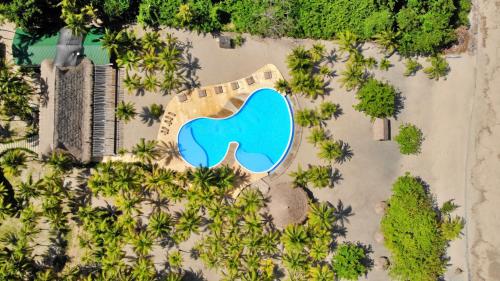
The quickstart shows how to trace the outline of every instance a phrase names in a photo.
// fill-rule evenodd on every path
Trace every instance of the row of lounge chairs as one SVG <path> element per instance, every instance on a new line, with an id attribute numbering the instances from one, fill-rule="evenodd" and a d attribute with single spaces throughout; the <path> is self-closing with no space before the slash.
<path id="1" fill-rule="evenodd" d="M 219 85 L 213 88 L 215 94 L 219 94 L 224 93 L 224 89 L 223 86 Z M 245 78 L 245 82 L 246 82 L 248 86 L 255 84 L 255 78 L 252 76 Z M 230 82 L 230 86 L 233 91 L 239 89 L 240 85 L 238 81 Z M 207 97 L 207 90 L 205 89 L 199 89 L 198 92 L 198 97 L 201 98 Z M 187 97 L 186 94 L 182 93 L 177 95 L 179 102 L 183 102 L 187 101 Z M 268 80 L 273 78 L 273 74 L 272 76 L 272 71 L 268 71 L 264 72 L 264 79 Z"/>
<path id="2" fill-rule="evenodd" d="M 164 119 L 162 123 L 166 123 L 169 126 L 171 126 L 173 119 L 176 115 L 176 114 L 172 112 L 168 112 L 164 115 L 163 119 Z M 161 133 L 165 134 L 169 134 L 169 127 L 163 126 L 161 126 L 160 131 Z"/>

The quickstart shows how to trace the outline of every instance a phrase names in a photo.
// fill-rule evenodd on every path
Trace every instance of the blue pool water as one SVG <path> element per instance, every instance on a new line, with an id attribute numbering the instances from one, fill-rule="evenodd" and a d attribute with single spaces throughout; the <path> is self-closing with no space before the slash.
<path id="1" fill-rule="evenodd" d="M 276 167 L 287 153 L 293 136 L 293 122 L 291 108 L 286 98 L 273 89 L 263 88 L 252 93 L 247 99 L 238 112 L 229 117 L 221 119 L 207 118 L 198 118 L 185 123 L 181 128 L 178 135 L 178 148 L 183 159 L 193 166 L 199 166 L 212 167 L 218 164 L 224 159 L 231 142 L 239 143 L 235 154 L 236 160 L 249 171 L 257 173 L 269 171 Z"/>

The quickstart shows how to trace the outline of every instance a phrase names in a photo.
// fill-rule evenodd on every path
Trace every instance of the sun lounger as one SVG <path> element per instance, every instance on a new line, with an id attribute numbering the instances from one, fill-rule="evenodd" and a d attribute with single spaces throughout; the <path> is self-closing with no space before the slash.
<path id="1" fill-rule="evenodd" d="M 216 94 L 220 94 L 223 93 L 223 87 L 221 86 L 218 86 L 214 87 L 214 90 Z"/>
<path id="2" fill-rule="evenodd" d="M 268 71 L 264 72 L 264 77 L 267 81 L 268 80 L 272 78 L 272 73 L 271 71 Z"/>
<path id="3" fill-rule="evenodd" d="M 176 114 L 172 112 L 168 112 L 169 115 L 176 116 Z"/>
<path id="4" fill-rule="evenodd" d="M 207 96 L 207 92 L 206 89 L 202 89 L 198 90 L 198 95 L 201 99 L 202 98 Z"/>
<path id="5" fill-rule="evenodd" d="M 184 94 L 178 94 L 177 97 L 179 101 L 179 102 L 183 102 L 187 101 L 187 96 Z"/>
<path id="6" fill-rule="evenodd" d="M 231 85 L 232 90 L 236 90 L 239 89 L 239 85 L 238 82 L 232 82 Z"/>
<path id="7" fill-rule="evenodd" d="M 251 76 L 245 79 L 247 84 L 250 86 L 251 85 L 255 83 L 255 79 Z"/>

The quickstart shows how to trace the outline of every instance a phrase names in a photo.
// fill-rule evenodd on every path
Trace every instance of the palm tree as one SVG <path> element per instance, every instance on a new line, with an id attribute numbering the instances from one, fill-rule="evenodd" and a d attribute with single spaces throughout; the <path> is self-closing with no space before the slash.
<path id="1" fill-rule="evenodd" d="M 292 53 L 287 56 L 287 64 L 292 73 L 303 72 L 301 71 L 309 72 L 313 66 L 313 62 L 311 57 L 311 53 L 302 46 L 298 46 L 292 50 Z"/>
<path id="2" fill-rule="evenodd" d="M 59 172 L 65 172 L 71 169 L 72 160 L 67 153 L 66 153 L 62 151 L 53 151 L 50 156 L 46 161 L 46 162 L 54 171 Z"/>
<path id="3" fill-rule="evenodd" d="M 347 29 L 346 31 L 339 33 L 338 36 L 339 50 L 343 53 L 348 52 L 346 53 L 351 53 L 354 51 L 356 51 L 358 43 L 358 39 L 356 35 Z"/>
<path id="4" fill-rule="evenodd" d="M 318 266 L 313 266 L 309 268 L 308 272 L 309 278 L 310 281 L 328 281 L 333 280 L 335 279 L 335 275 L 333 270 L 332 269 L 329 265 L 316 265 Z"/>
<path id="5" fill-rule="evenodd" d="M 127 71 L 126 76 L 123 81 L 125 87 L 129 93 L 140 89 L 144 86 L 143 85 L 141 82 L 141 77 L 135 73 L 131 76 L 130 76 Z"/>
<path id="6" fill-rule="evenodd" d="M 318 153 L 318 157 L 329 162 L 333 161 L 337 161 L 339 160 L 343 157 L 343 153 L 342 146 L 339 142 L 330 140 L 327 140 L 320 143 L 320 150 Z"/>
<path id="7" fill-rule="evenodd" d="M 181 51 L 175 46 L 166 46 L 158 55 L 159 61 L 158 63 L 161 68 L 166 72 L 176 72 L 178 69 L 179 65 L 181 61 Z"/>
<path id="8" fill-rule="evenodd" d="M 153 75 L 147 74 L 144 80 L 143 85 L 145 90 L 151 92 L 156 92 L 159 85 L 159 83 L 157 77 Z"/>
<path id="9" fill-rule="evenodd" d="M 154 49 L 149 49 L 147 50 L 146 50 L 143 56 L 142 65 L 142 67 L 146 72 L 150 74 L 154 72 L 158 67 L 158 63 L 159 61 L 156 53 Z"/>
<path id="10" fill-rule="evenodd" d="M 216 185 L 216 179 L 217 179 L 216 175 L 212 169 L 205 167 L 200 167 L 195 169 L 188 172 L 188 176 L 193 186 L 202 189 L 207 189 L 212 186 Z"/>
<path id="11" fill-rule="evenodd" d="M 264 205 L 264 199 L 262 195 L 259 190 L 253 189 L 245 189 L 238 197 L 238 199 L 236 203 L 236 207 L 237 205 L 243 209 L 243 213 L 248 214 L 254 214 L 258 212 Z"/>
<path id="12" fill-rule="evenodd" d="M 421 69 L 422 66 L 421 65 L 418 61 L 414 59 L 408 58 L 405 62 L 406 70 L 405 68 L 404 76 L 410 76 L 415 75 L 417 71 Z"/>
<path id="13" fill-rule="evenodd" d="M 444 77 L 448 74 L 449 70 L 449 65 L 446 60 L 445 58 L 440 55 L 435 55 L 435 56 L 428 58 L 427 61 L 431 63 L 431 66 L 424 69 L 424 71 L 430 79 L 438 80 L 442 77 Z"/>
<path id="14" fill-rule="evenodd" d="M 198 213 L 198 210 L 190 208 L 180 213 L 179 213 L 177 221 L 176 226 L 177 235 L 180 241 L 184 241 L 188 239 L 191 233 L 199 234 L 199 228 L 201 224 L 201 218 Z"/>
<path id="15" fill-rule="evenodd" d="M 160 39 L 160 36 L 158 32 L 154 31 L 152 32 L 146 32 L 142 38 L 141 40 L 142 42 L 143 48 L 144 50 L 148 50 L 152 49 L 155 50 L 161 47 L 162 43 Z"/>
<path id="16" fill-rule="evenodd" d="M 300 252 L 293 251 L 295 252 L 287 253 L 283 256 L 283 263 L 287 269 L 291 271 L 292 275 L 302 272 L 307 266 L 307 256 Z M 303 280 L 301 279 L 296 279 L 299 280 Z"/>
<path id="17" fill-rule="evenodd" d="M 174 71 L 172 71 L 164 73 L 164 79 L 161 84 L 161 89 L 164 93 L 169 94 L 173 91 L 176 91 L 181 88 L 182 84 L 182 80 L 180 78 Z"/>
<path id="18" fill-rule="evenodd" d="M 132 241 L 131 241 L 134 248 L 134 251 L 139 257 L 143 257 L 148 256 L 152 249 L 153 244 L 153 240 L 149 233 L 145 231 L 143 231 L 133 237 Z"/>
<path id="19" fill-rule="evenodd" d="M 153 262 L 148 258 L 144 257 L 140 257 L 133 266 L 132 268 L 131 275 L 133 278 L 133 280 L 153 280 L 156 274 L 155 268 Z"/>
<path id="20" fill-rule="evenodd" d="M 30 199 L 36 199 L 40 194 L 40 188 L 42 184 L 42 181 L 40 180 L 35 181 L 32 176 L 31 174 L 27 177 L 26 181 L 22 181 L 17 187 L 17 192 L 16 197 L 20 199 L 25 204 L 23 205 L 29 204 Z"/>
<path id="21" fill-rule="evenodd" d="M 325 202 L 321 202 L 323 203 L 318 203 L 310 204 L 310 208 L 308 214 L 308 223 L 312 226 L 321 229 L 331 230 L 332 227 L 335 220 L 335 215 L 334 213 L 335 209 Z"/>
<path id="22" fill-rule="evenodd" d="M 136 69 L 139 61 L 140 60 L 135 51 L 129 50 L 126 53 L 116 59 L 116 64 L 117 62 L 118 67 L 125 67 L 126 71 L 128 71 L 132 69 Z M 128 72 L 127 75 L 128 77 Z"/>
<path id="23" fill-rule="evenodd" d="M 326 133 L 323 128 L 319 127 L 314 127 L 316 128 L 313 128 L 310 134 L 307 138 L 307 141 L 315 146 L 320 143 L 326 140 L 328 137 Z"/>
<path id="24" fill-rule="evenodd" d="M 149 221 L 147 228 L 150 233 L 156 238 L 167 237 L 171 232 L 173 224 L 172 216 L 168 213 L 159 211 L 155 212 L 150 216 Z"/>
<path id="25" fill-rule="evenodd" d="M 135 212 L 136 213 L 140 214 L 140 210 L 136 207 L 141 203 L 142 199 L 134 194 L 129 192 L 125 192 L 121 194 L 120 194 L 116 197 L 116 201 L 115 203 L 116 207 L 126 215 L 130 215 L 133 217 Z"/>
<path id="26" fill-rule="evenodd" d="M 276 81 L 274 87 L 275 89 L 282 93 L 287 94 L 291 91 L 290 87 L 289 82 L 283 79 L 280 79 Z"/>
<path id="27" fill-rule="evenodd" d="M 387 58 L 383 58 L 380 62 L 379 67 L 382 70 L 387 71 L 392 65 L 391 63 Z"/>
<path id="28" fill-rule="evenodd" d="M 309 255 L 314 262 L 320 262 L 324 260 L 328 257 L 331 242 L 329 241 L 324 241 L 328 239 L 313 238 L 315 239 L 313 241 L 309 247 Z M 318 233 L 316 228 L 311 231 L 315 231 L 315 236 L 318 236 L 323 235 L 319 233 L 324 233 L 324 231 Z M 326 236 L 327 235 L 331 236 L 330 232 L 326 232 Z"/>
<path id="29" fill-rule="evenodd" d="M 118 50 L 120 46 L 119 46 L 116 33 L 106 28 L 103 36 L 101 39 L 101 47 L 106 50 L 108 51 L 109 55 L 115 54 L 116 55 L 118 54 Z"/>
<path id="30" fill-rule="evenodd" d="M 131 120 L 134 119 L 137 113 L 136 113 L 134 105 L 131 101 L 126 103 L 122 100 L 118 106 L 117 105 L 116 112 L 116 116 L 118 120 L 121 120 L 127 123 Z"/>
<path id="31" fill-rule="evenodd" d="M 390 55 L 395 51 L 398 45 L 397 44 L 397 40 L 400 34 L 400 32 L 395 32 L 387 30 L 386 30 L 374 36 L 375 42 L 382 46 L 387 54 Z"/>
<path id="32" fill-rule="evenodd" d="M 290 173 L 290 176 L 294 179 L 293 181 L 294 187 L 306 187 L 309 179 L 309 175 L 307 171 L 303 170 L 300 164 L 299 163 L 297 170 L 297 171 Z"/>
<path id="33" fill-rule="evenodd" d="M 362 68 L 357 64 L 352 63 L 348 63 L 345 70 L 341 72 L 342 77 L 340 78 L 340 82 L 342 86 L 346 88 L 349 92 L 350 91 L 354 89 L 362 84 L 364 80 L 364 72 Z"/>
<path id="34" fill-rule="evenodd" d="M 173 250 L 175 251 L 170 251 L 168 254 L 168 263 L 170 268 L 176 270 L 178 270 L 182 268 L 183 260 L 182 256 L 179 250 Z"/>
<path id="35" fill-rule="evenodd" d="M 320 103 L 320 118 L 324 120 L 327 120 L 337 115 L 339 111 L 339 105 L 333 103 L 328 101 L 327 101 Z"/>
<path id="36" fill-rule="evenodd" d="M 27 158 L 26 153 L 21 150 L 17 149 L 13 149 L 6 152 L 5 152 L 0 161 L 0 165 L 5 173 L 12 176 L 17 176 L 20 174 L 21 170 L 27 168 L 26 164 Z"/>
<path id="37" fill-rule="evenodd" d="M 309 240 L 309 238 L 305 229 L 303 225 L 288 225 L 284 230 L 282 235 L 281 240 L 287 252 L 296 252 L 301 253 Z"/>
<path id="38" fill-rule="evenodd" d="M 318 62 L 320 62 L 323 58 L 325 54 L 326 50 L 324 45 L 320 43 L 315 43 L 317 44 L 313 44 L 312 48 L 310 50 L 311 57 L 313 61 Z"/>
<path id="39" fill-rule="evenodd" d="M 371 69 L 375 68 L 376 66 L 377 68 L 377 60 L 373 57 L 369 57 L 365 59 L 363 60 L 365 61 L 363 61 L 366 68 Z"/>
<path id="40" fill-rule="evenodd" d="M 158 153 L 156 149 L 156 142 L 155 140 L 151 140 L 145 141 L 145 139 L 141 138 L 139 142 L 134 146 L 132 150 L 132 154 L 137 157 L 139 161 L 148 163 L 149 164 L 158 157 Z"/>
<path id="41" fill-rule="evenodd" d="M 319 125 L 319 119 L 314 110 L 310 109 L 304 109 L 302 110 L 298 110 L 295 114 L 295 119 L 297 123 L 301 126 L 306 127 L 311 127 L 317 125 Z"/>
<path id="42" fill-rule="evenodd" d="M 323 188 L 328 186 L 331 185 L 331 167 L 327 166 L 311 166 L 308 171 L 308 181 L 312 183 L 314 187 L 319 188 Z"/>

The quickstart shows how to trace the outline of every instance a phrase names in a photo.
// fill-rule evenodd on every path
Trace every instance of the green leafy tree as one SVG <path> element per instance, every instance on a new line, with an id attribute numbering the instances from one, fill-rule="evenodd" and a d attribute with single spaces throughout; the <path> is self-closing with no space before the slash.
<path id="1" fill-rule="evenodd" d="M 326 281 L 335 280 L 335 276 L 334 272 L 330 266 L 328 265 L 316 265 L 318 266 L 313 266 L 309 268 L 308 272 L 309 280 L 314 281 Z"/>
<path id="2" fill-rule="evenodd" d="M 367 257 L 363 248 L 357 245 L 350 243 L 342 243 L 337 249 L 335 254 L 333 258 L 333 268 L 336 273 L 337 277 L 341 279 L 352 280 L 358 280 L 360 276 L 361 276 L 367 272 L 367 268 L 363 263 Z"/>
<path id="3" fill-rule="evenodd" d="M 399 128 L 399 133 L 395 136 L 395 140 L 398 144 L 401 153 L 406 155 L 413 154 L 419 154 L 421 149 L 421 145 L 424 139 L 422 131 L 413 124 L 402 124 Z"/>
<path id="4" fill-rule="evenodd" d="M 373 78 L 370 78 L 361 86 L 356 95 L 359 103 L 353 106 L 356 110 L 360 111 L 373 118 L 384 118 L 393 116 L 395 114 L 397 93 L 393 86 L 387 83 L 379 81 Z"/>
<path id="5" fill-rule="evenodd" d="M 381 228 L 385 238 L 385 244 L 391 253 L 391 259 L 390 274 L 393 278 L 401 280 L 437 280 L 444 274 L 447 262 L 445 256 L 448 239 L 454 236 L 449 234 L 455 234 L 455 226 L 450 227 L 451 231 L 444 236 L 439 211 L 434 208 L 432 195 L 428 193 L 421 180 L 407 173 L 397 179 L 392 188 L 392 195 L 388 201 L 386 211 L 381 223 Z"/>

